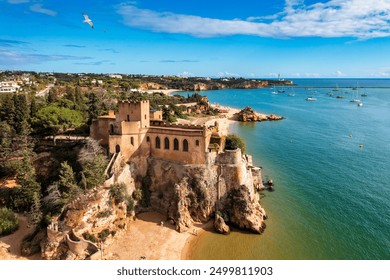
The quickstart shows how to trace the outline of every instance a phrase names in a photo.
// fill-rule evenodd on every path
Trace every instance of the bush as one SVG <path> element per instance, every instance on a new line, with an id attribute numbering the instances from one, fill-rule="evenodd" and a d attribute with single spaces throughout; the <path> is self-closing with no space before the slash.
<path id="1" fill-rule="evenodd" d="M 246 145 L 244 141 L 239 135 L 235 134 L 229 134 L 228 136 L 227 134 L 225 148 L 227 150 L 236 150 L 234 149 L 240 148 L 243 154 L 245 153 L 246 149 Z"/>
<path id="2" fill-rule="evenodd" d="M 119 184 L 113 184 L 109 192 L 111 198 L 115 200 L 114 201 L 116 205 L 126 200 L 126 185 L 123 183 Z"/>
<path id="3" fill-rule="evenodd" d="M 83 233 L 83 238 L 86 240 L 90 241 L 94 243 L 97 243 L 98 241 L 96 237 L 94 237 L 96 236 L 88 232 L 84 232 L 86 233 Z"/>
<path id="4" fill-rule="evenodd" d="M 110 234 L 110 233 L 109 229 L 106 229 L 102 230 L 99 234 L 98 232 L 98 237 L 104 242 L 106 239 Z"/>
<path id="5" fill-rule="evenodd" d="M 133 211 L 134 207 L 134 201 L 132 197 L 130 195 L 127 199 L 126 204 L 126 209 L 128 214 Z"/>
<path id="6" fill-rule="evenodd" d="M 142 198 L 142 193 L 141 189 L 137 189 L 132 193 L 132 197 L 134 198 L 134 200 L 140 201 Z"/>
<path id="7" fill-rule="evenodd" d="M 19 226 L 18 219 L 17 215 L 13 212 L 10 210 L 6 208 L 1 208 L 0 211 L 0 236 L 10 234 L 17 230 Z"/>

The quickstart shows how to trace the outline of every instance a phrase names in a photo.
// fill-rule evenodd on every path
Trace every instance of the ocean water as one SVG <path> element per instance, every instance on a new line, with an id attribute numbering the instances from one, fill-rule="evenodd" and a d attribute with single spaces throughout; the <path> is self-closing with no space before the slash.
<path id="1" fill-rule="evenodd" d="M 213 233 L 206 233 L 197 240 L 190 258 L 195 259 L 371 259 L 390 259 L 390 80 L 360 79 L 303 79 L 294 81 L 299 87 L 285 89 L 287 93 L 272 95 L 271 89 L 231 90 L 208 91 L 202 92 L 213 103 L 239 108 L 250 106 L 258 112 L 273 113 L 287 118 L 278 122 L 240 123 L 233 126 L 232 130 L 242 136 L 247 144 L 247 152 L 253 155 L 255 164 L 263 167 L 263 175 L 265 179 L 272 178 L 275 184 L 275 192 L 262 192 L 261 203 L 269 217 L 266 221 L 267 228 L 263 234 L 258 235 L 234 229 L 230 235 L 226 236 Z M 358 96 L 363 102 L 362 108 L 350 100 L 365 92 L 367 97 Z M 318 100 L 310 103 L 304 99 L 310 95 Z M 344 95 L 345 99 L 336 99 L 335 95 Z M 334 88 L 333 97 L 326 95 Z M 358 85 L 359 90 L 351 90 Z M 295 96 L 287 96 L 293 92 Z"/>

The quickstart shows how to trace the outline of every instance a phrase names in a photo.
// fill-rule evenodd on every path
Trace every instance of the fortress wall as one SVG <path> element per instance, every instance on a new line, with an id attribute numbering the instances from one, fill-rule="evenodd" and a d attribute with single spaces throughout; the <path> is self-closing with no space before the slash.
<path id="1" fill-rule="evenodd" d="M 110 129 L 110 125 L 114 123 L 115 119 L 105 118 L 100 118 L 98 119 L 93 121 L 90 127 L 90 137 L 96 140 L 101 140 L 100 144 L 103 145 L 108 146 L 108 141 Z"/>
<path id="2" fill-rule="evenodd" d="M 149 132 L 148 134 L 150 141 L 150 155 L 155 158 L 158 158 L 180 162 L 187 164 L 206 164 L 205 144 L 205 140 L 203 136 L 196 133 L 193 136 L 192 133 L 185 132 L 182 134 L 178 131 L 174 131 L 162 130 L 166 133 L 156 133 L 156 130 L 153 130 L 153 132 Z M 184 151 L 184 141 L 186 140 L 188 144 L 188 151 Z M 169 148 L 165 148 L 165 141 L 166 137 L 169 141 Z M 174 139 L 178 140 L 178 148 L 176 151 L 174 144 Z M 157 148 L 156 144 L 157 140 L 158 136 L 160 140 L 160 148 Z"/>
<path id="3" fill-rule="evenodd" d="M 133 134 L 134 132 L 138 132 L 140 128 L 140 122 L 138 121 L 122 121 L 120 124 L 120 129 L 119 134 L 123 134 L 124 135 L 129 134 Z"/>
<path id="4" fill-rule="evenodd" d="M 233 165 L 241 163 L 242 159 L 241 149 L 237 149 L 235 150 L 226 150 L 222 153 L 219 153 L 217 157 L 216 162 L 219 164 L 233 164 Z"/>

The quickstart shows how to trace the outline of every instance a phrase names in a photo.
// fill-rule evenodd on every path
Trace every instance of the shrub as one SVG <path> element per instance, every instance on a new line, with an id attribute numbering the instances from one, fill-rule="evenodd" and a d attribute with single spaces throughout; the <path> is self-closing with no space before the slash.
<path id="1" fill-rule="evenodd" d="M 96 239 L 98 238 L 94 237 L 96 236 L 88 232 L 84 232 L 86 233 L 83 233 L 83 238 L 86 240 L 90 241 L 94 243 L 97 243 L 98 240 Z"/>
<path id="2" fill-rule="evenodd" d="M 109 229 L 106 229 L 102 230 L 99 234 L 98 232 L 98 237 L 104 242 L 106 239 L 110 234 L 110 233 Z"/>
<path id="3" fill-rule="evenodd" d="M 0 236 L 10 234 L 17 230 L 19 226 L 18 219 L 16 214 L 10 210 L 6 208 L 1 208 L 0 211 Z"/>
<path id="4" fill-rule="evenodd" d="M 226 140 L 225 149 L 230 150 L 234 150 L 238 148 L 240 148 L 243 154 L 244 154 L 246 149 L 246 145 L 244 141 L 239 135 L 235 134 L 229 134 L 228 136 L 227 134 Z"/>
<path id="5" fill-rule="evenodd" d="M 142 198 L 142 193 L 141 189 L 136 189 L 132 194 L 132 196 L 135 200 L 140 201 Z"/>
<path id="6" fill-rule="evenodd" d="M 109 216 L 113 213 L 109 210 L 105 211 L 103 211 L 98 213 L 96 216 L 98 218 L 110 217 Z"/>
<path id="7" fill-rule="evenodd" d="M 123 183 L 119 184 L 114 184 L 112 185 L 109 193 L 111 198 L 114 199 L 116 205 L 126 200 L 126 193 L 125 195 L 126 185 Z"/>
<path id="8" fill-rule="evenodd" d="M 129 213 L 133 211 L 134 207 L 134 201 L 132 197 L 130 195 L 127 199 L 126 204 L 127 208 L 126 206 L 127 213 Z"/>

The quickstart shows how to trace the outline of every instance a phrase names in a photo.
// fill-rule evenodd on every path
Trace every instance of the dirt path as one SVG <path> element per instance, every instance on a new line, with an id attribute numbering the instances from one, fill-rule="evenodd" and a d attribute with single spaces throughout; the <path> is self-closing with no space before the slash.
<path id="1" fill-rule="evenodd" d="M 40 254 L 29 257 L 25 257 L 21 256 L 21 243 L 24 237 L 29 234 L 33 232 L 34 227 L 28 225 L 27 218 L 21 215 L 18 215 L 19 223 L 19 229 L 15 232 L 9 235 L 0 238 L 0 260 L 23 260 L 40 259 Z"/>

